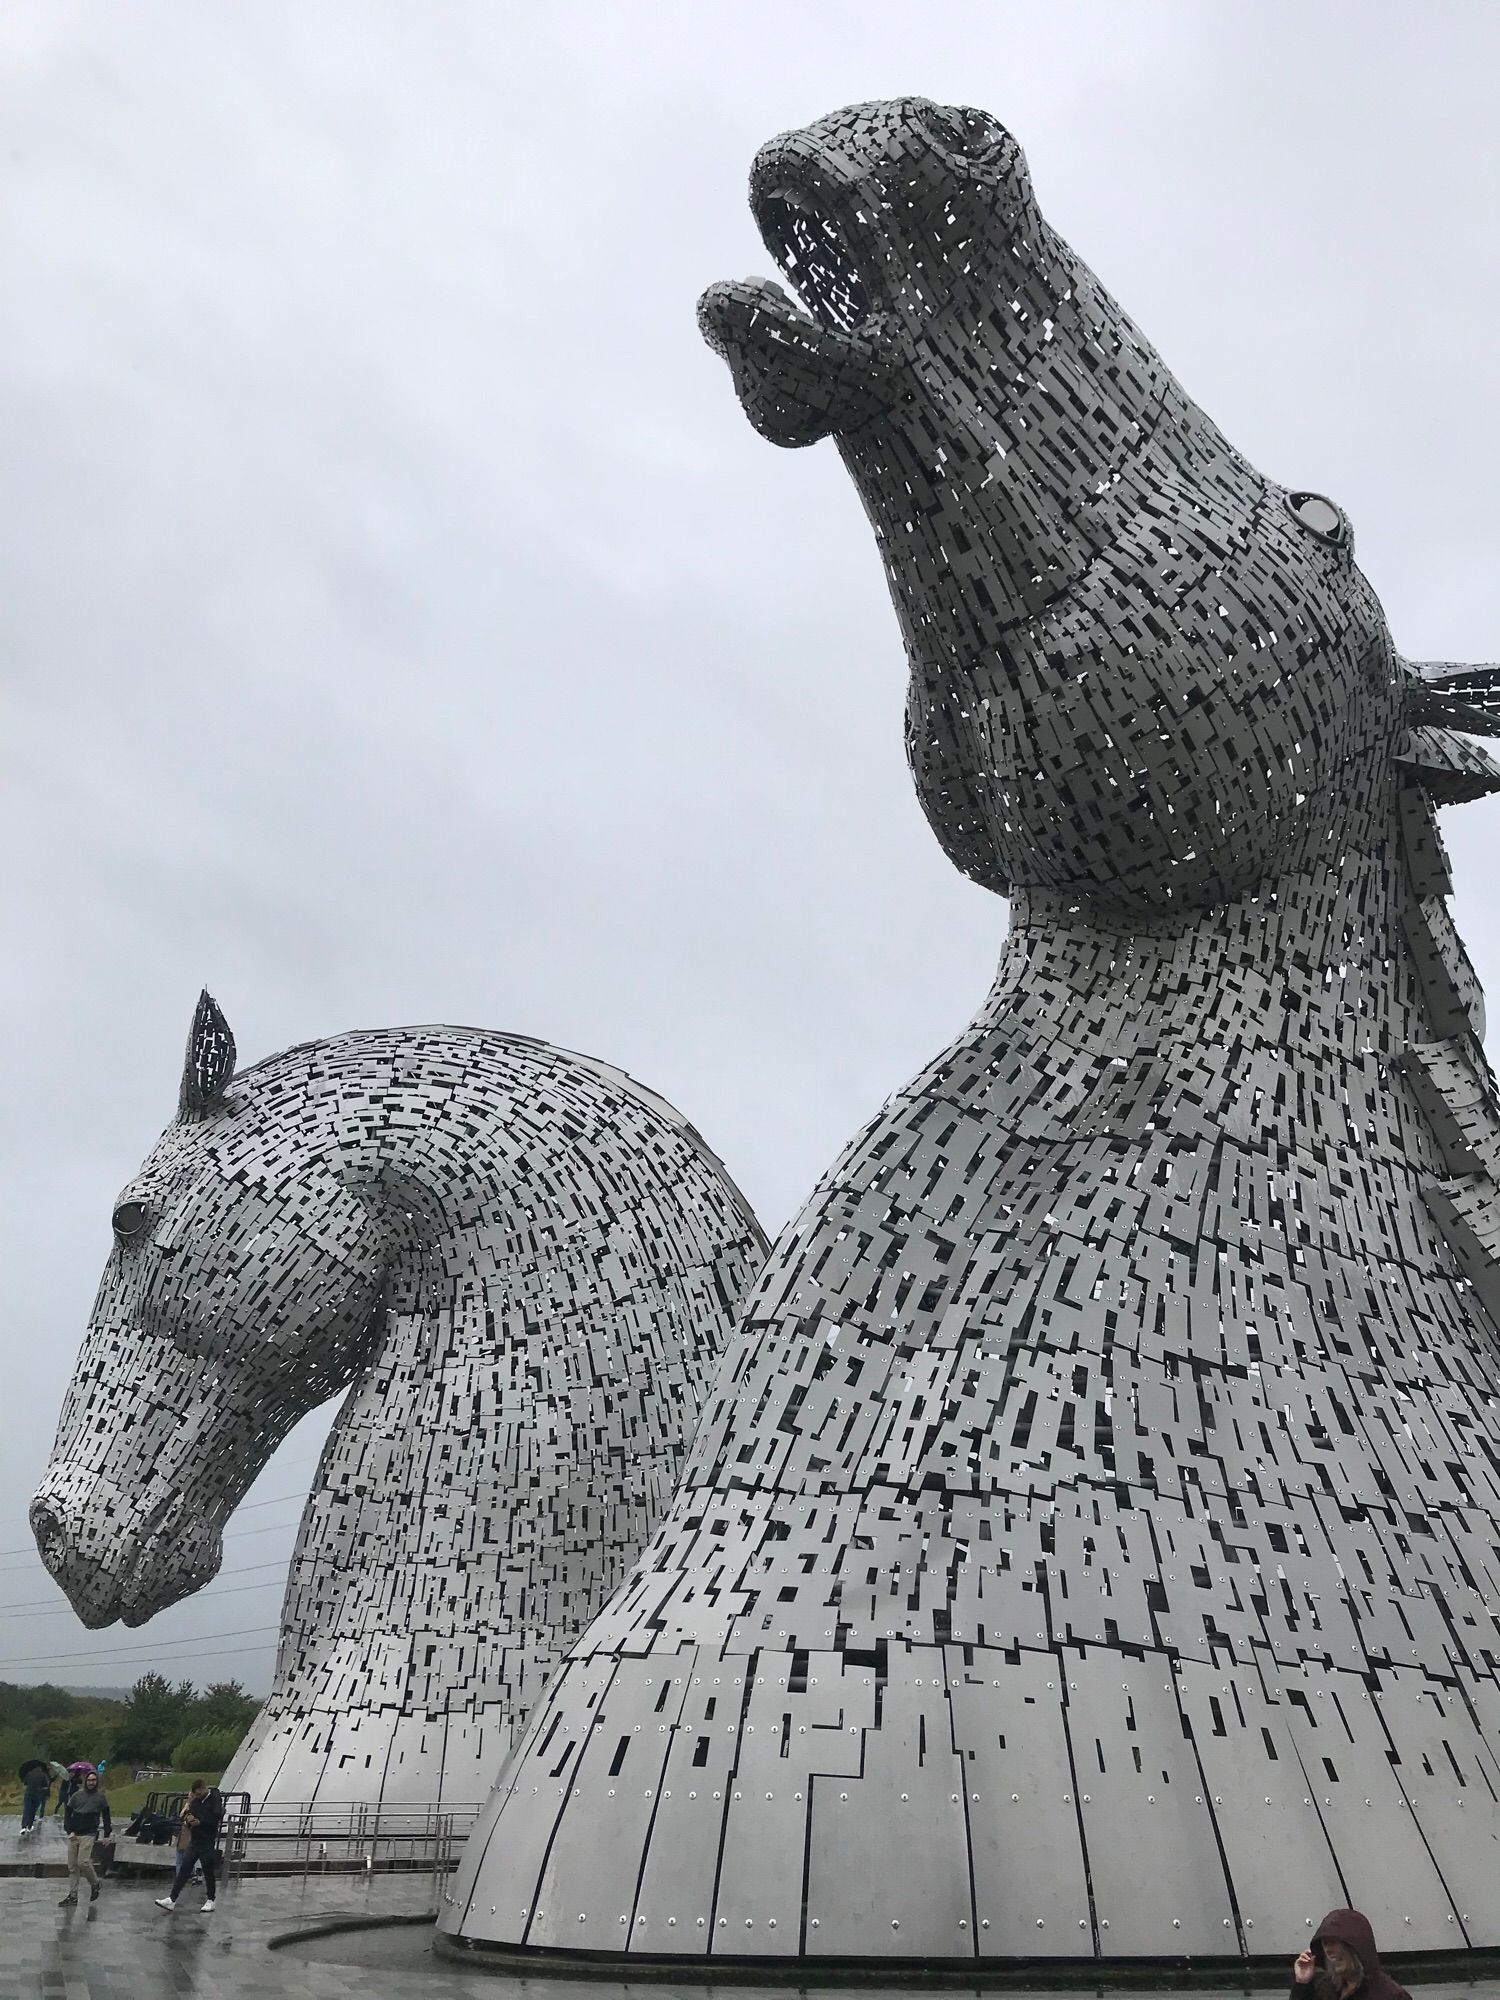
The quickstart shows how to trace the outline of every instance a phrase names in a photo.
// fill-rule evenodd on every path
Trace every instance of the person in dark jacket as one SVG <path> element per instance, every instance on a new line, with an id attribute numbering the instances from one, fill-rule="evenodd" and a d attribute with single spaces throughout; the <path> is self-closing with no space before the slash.
<path id="1" fill-rule="evenodd" d="M 1293 1962 L 1290 2000 L 1309 2000 L 1308 1989 L 1312 1988 L 1312 2000 L 1388 2000 L 1411 2000 L 1411 1996 L 1381 1966 L 1370 1921 L 1362 1913 L 1349 1909 L 1335 1909 L 1324 1918 L 1310 1944 Z"/>
<path id="2" fill-rule="evenodd" d="M 182 1811 L 183 1838 L 179 1850 L 173 1885 L 168 1896 L 156 1899 L 158 1907 L 172 1910 L 199 1865 L 203 1870 L 206 1894 L 202 1908 L 206 1913 L 214 1910 L 216 1897 L 216 1852 L 225 1810 L 222 1794 L 200 1779 L 194 1781 Z"/>
<path id="3" fill-rule="evenodd" d="M 101 1889 L 92 1859 L 93 1843 L 102 1833 L 107 1838 L 113 1831 L 108 1800 L 96 1771 L 91 1770 L 84 1775 L 81 1785 L 69 1796 L 64 1815 L 64 1830 L 68 1837 L 69 1889 L 60 1903 L 64 1906 L 77 1903 L 80 1873 L 90 1885 L 90 1901 L 97 1900 Z"/>
<path id="4" fill-rule="evenodd" d="M 39 1760 L 34 1760 L 22 1767 L 21 1774 L 24 1791 L 20 1832 L 23 1837 L 30 1835 L 35 1825 L 44 1818 L 52 1780 L 48 1766 Z"/>

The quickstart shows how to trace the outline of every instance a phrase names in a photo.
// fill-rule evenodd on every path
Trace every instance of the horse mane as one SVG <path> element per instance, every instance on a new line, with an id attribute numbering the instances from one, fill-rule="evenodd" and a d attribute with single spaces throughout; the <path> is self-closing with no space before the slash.
<path id="1" fill-rule="evenodd" d="M 1448 907 L 1453 878 L 1437 823 L 1437 809 L 1500 791 L 1500 762 L 1471 738 L 1500 736 L 1500 664 L 1421 663 L 1410 666 L 1406 700 L 1407 730 L 1397 752 L 1401 845 L 1405 871 L 1402 923 L 1436 1039 L 1408 1047 L 1395 1064 L 1411 1085 L 1443 1167 L 1443 1175 L 1423 1182 L 1423 1197 L 1461 1271 L 1493 1320 L 1500 1326 L 1500 1117 L 1496 1116 L 1494 1079 L 1482 1047 L 1485 1023 L 1482 991 Z"/>

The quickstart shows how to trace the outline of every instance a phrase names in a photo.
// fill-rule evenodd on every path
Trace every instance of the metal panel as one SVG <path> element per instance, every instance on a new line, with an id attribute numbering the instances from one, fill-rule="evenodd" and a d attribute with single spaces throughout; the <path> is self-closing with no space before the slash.
<path id="1" fill-rule="evenodd" d="M 1234 1954 L 1237 1944 L 1222 1859 L 1172 1683 L 1159 1659 L 1126 1663 L 1095 1652 L 1067 1662 L 1067 1719 L 1102 1951 L 1111 1957 L 1168 1953 Z M 1065 1805 L 1072 1802 L 1076 1780 L 1062 1769 L 1052 1780 Z M 1061 1673 L 1053 1674 L 1053 1686 L 1061 1693 Z"/>
<path id="2" fill-rule="evenodd" d="M 930 1648 L 891 1649 L 884 1679 L 877 1681 L 874 1726 L 863 1731 L 861 1775 L 814 1780 L 807 1903 L 808 1956 L 965 1957 L 973 1954 L 973 1912 L 963 1795 L 965 1766 L 955 1751 L 941 1651 Z"/>
<path id="3" fill-rule="evenodd" d="M 1085 1956 L 1094 1948 L 1078 1808 L 1057 1781 L 1070 1765 L 1063 1713 L 1056 1700 L 1057 1659 L 1051 1653 L 981 1654 L 967 1667 L 949 1651 L 949 1694 L 955 1741 L 965 1774 L 968 1829 L 975 1885 L 975 1938 L 983 1957 Z"/>
<path id="4" fill-rule="evenodd" d="M 1344 1891 L 1322 1822 L 1286 1726 L 1285 1703 L 1269 1703 L 1253 1670 L 1219 1669 L 1185 1661 L 1175 1678 L 1179 1701 L 1190 1726 L 1206 1799 L 1227 1864 L 1245 1951 L 1256 1954 L 1279 1948 L 1284 1933 L 1316 1925 L 1326 1910 L 1342 1906 Z"/>

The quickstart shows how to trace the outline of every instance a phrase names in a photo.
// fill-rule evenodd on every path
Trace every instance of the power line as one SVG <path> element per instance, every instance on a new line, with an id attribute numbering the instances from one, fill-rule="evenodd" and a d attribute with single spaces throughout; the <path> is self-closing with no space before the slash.
<path id="1" fill-rule="evenodd" d="M 308 1496 L 301 1491 L 247 1503 L 236 1510 L 236 1514 L 267 1506 L 283 1504 L 286 1500 L 305 1500 Z M 0 1551 L 0 1557 L 29 1556 L 35 1560 L 39 1560 L 37 1548 L 33 1544 Z M 272 1528 L 229 1529 L 223 1539 L 232 1539 L 248 1534 L 272 1532 Z M 274 1526 L 285 1527 L 291 1523 L 281 1523 Z"/>
<path id="2" fill-rule="evenodd" d="M 215 1583 L 221 1578 L 263 1569 L 285 1567 L 283 1559 L 278 1558 L 249 1565 L 236 1565 L 221 1569 L 216 1575 Z M 66 1608 L 66 1599 L 61 1607 L 54 1599 L 39 1600 L 25 1600 L 10 1604 L 0 1603 L 0 1617 L 35 1607 Z M 214 1584 L 198 1595 L 213 1595 Z"/>
<path id="3" fill-rule="evenodd" d="M 260 1506 L 280 1506 L 284 1500 L 306 1500 L 306 1490 L 299 1488 L 292 1494 L 272 1494 L 268 1500 L 247 1500 L 235 1510 L 236 1514 L 249 1514 Z M 24 1542 L 20 1548 L 0 1548 L 0 1556 L 34 1556 L 36 1549 L 34 1542 Z M 224 1538 L 227 1543 L 234 1534 L 266 1534 L 265 1528 L 231 1528 Z"/>
<path id="4" fill-rule="evenodd" d="M 206 1647 L 194 1649 L 194 1660 L 217 1658 L 226 1656 L 240 1657 L 245 1649 L 241 1647 Z M 75 1691 L 84 1695 L 93 1694 L 103 1694 L 104 1690 L 96 1686 L 89 1686 Z M 251 1699 L 262 1702 L 266 1697 L 252 1694 Z M 44 1680 L 40 1684 L 45 1686 L 51 1684 Z"/>
<path id="5" fill-rule="evenodd" d="M 20 1656 L 10 1659 L 0 1659 L 0 1668 L 32 1664 L 51 1665 L 72 1660 L 90 1661 L 113 1658 L 136 1657 L 145 1654 L 160 1656 L 167 1651 L 197 1644 L 192 1636 L 174 1635 L 147 1646 L 66 1653 L 51 1653 L 35 1656 Z M 205 1633 L 201 1638 L 214 1642 L 233 1637 L 262 1636 L 279 1631 L 279 1626 L 270 1625 L 256 1628 L 242 1628 L 226 1633 Z"/>
<path id="6" fill-rule="evenodd" d="M 196 1594 L 196 1599 L 200 1602 L 246 1591 L 283 1588 L 284 1579 L 278 1576 L 266 1578 L 256 1583 L 230 1586 L 226 1589 L 208 1588 Z M 8 1620 L 14 1616 L 24 1620 L 42 1617 L 75 1616 L 71 1606 L 65 1602 L 60 1605 L 53 1605 L 41 1610 L 0 1605 L 0 1619 Z M 282 1568 L 279 1563 L 269 1567 Z"/>

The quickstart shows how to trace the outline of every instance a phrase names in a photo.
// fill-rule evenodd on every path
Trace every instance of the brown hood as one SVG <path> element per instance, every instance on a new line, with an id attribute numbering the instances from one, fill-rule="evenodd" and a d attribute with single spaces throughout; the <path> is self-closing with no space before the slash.
<path id="1" fill-rule="evenodd" d="M 1364 1979 L 1357 1992 L 1361 2000 L 1410 2000 L 1410 1995 L 1382 1968 L 1369 1919 L 1357 1910 L 1342 1908 L 1330 1912 L 1322 1921 L 1312 1939 L 1311 1948 L 1319 1965 L 1325 1964 L 1323 1948 L 1326 1942 L 1337 1941 L 1348 1947 L 1359 1958 L 1364 1970 Z"/>

